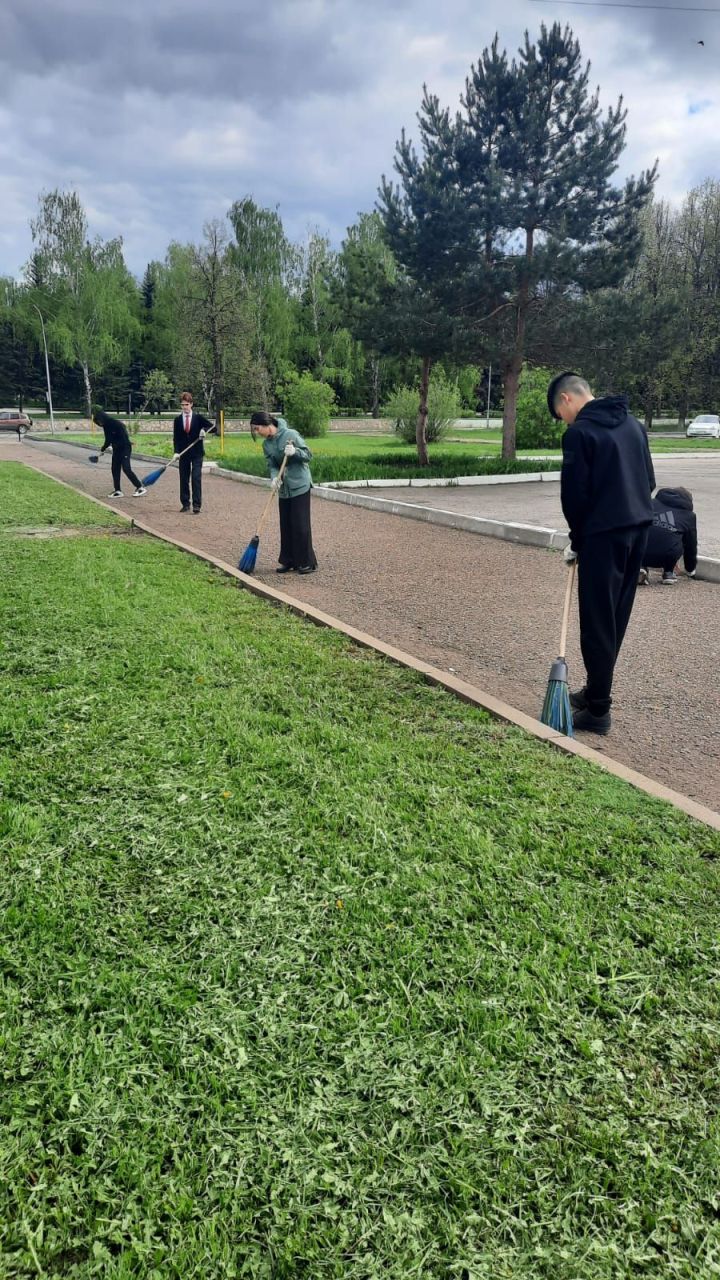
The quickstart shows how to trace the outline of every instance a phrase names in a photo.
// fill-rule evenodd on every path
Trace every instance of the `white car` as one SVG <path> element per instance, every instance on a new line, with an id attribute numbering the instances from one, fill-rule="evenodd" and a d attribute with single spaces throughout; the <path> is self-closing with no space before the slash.
<path id="1" fill-rule="evenodd" d="M 695 417 L 688 425 L 686 429 L 686 438 L 699 437 L 707 437 L 716 439 L 720 439 L 720 415 L 704 414 Z"/>

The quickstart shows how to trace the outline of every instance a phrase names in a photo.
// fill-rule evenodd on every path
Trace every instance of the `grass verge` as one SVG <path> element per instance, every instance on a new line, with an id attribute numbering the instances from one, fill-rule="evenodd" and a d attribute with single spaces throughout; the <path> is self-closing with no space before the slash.
<path id="1" fill-rule="evenodd" d="M 0 504 L 0 529 L 12 527 L 38 528 L 52 526 L 72 526 L 119 527 L 127 523 L 114 514 L 44 476 L 37 473 L 20 463 L 2 462 L 0 466 L 2 481 L 2 500 Z"/>
<path id="2" fill-rule="evenodd" d="M 464 474 L 478 475 L 520 473 L 557 467 L 556 462 L 531 462 L 522 458 L 510 463 L 500 460 L 498 442 L 481 443 L 477 452 L 469 452 L 467 443 L 446 443 L 430 448 L 431 464 L 426 468 L 418 467 L 414 448 L 403 449 L 394 437 L 336 435 L 310 441 L 313 454 L 311 466 L 314 483 L 373 478 L 416 478 L 453 477 Z M 232 436 L 225 440 L 225 454 L 221 455 L 219 442 L 211 438 L 206 441 L 206 456 L 229 469 L 267 477 L 267 467 L 261 447 L 246 436 Z M 166 434 L 135 437 L 134 450 L 166 458 L 172 456 L 172 442 Z M 89 444 L 99 444 L 99 437 L 78 434 L 63 437 Z"/>
<path id="3" fill-rule="evenodd" d="M 369 653 L 253 598 L 207 567 L 151 540 L 85 538 L 39 543 L 4 535 L 0 680 L 0 837 L 4 931 L 0 943 L 0 1275 L 285 1280 L 625 1280 L 635 1276 L 701 1280 L 718 1274 L 718 836 L 584 763 L 563 757 Z M 3 485 L 13 525 L 16 486 Z M 35 477 L 35 518 L 46 500 Z"/>

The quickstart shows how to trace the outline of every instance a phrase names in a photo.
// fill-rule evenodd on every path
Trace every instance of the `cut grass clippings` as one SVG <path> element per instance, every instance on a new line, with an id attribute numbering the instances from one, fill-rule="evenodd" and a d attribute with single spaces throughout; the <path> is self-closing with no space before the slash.
<path id="1" fill-rule="evenodd" d="M 39 528 L 43 526 L 78 526 L 119 528 L 127 525 L 127 521 L 69 489 L 19 463 L 3 461 L 0 465 L 0 481 L 2 485 L 2 499 L 0 503 L 0 530 L 12 527 Z"/>
<path id="2" fill-rule="evenodd" d="M 581 761 L 566 758 L 373 654 L 255 598 L 204 565 L 145 537 L 33 542 L 4 535 L 0 680 L 0 826 L 3 914 L 0 948 L 0 1275 L 4 1276 L 289 1280 L 612 1280 L 707 1280 L 719 1269 L 718 1016 L 718 835 Z M 21 524 L 16 492 L 0 466 L 7 520 Z M 35 524 L 54 500 L 35 476 Z"/>

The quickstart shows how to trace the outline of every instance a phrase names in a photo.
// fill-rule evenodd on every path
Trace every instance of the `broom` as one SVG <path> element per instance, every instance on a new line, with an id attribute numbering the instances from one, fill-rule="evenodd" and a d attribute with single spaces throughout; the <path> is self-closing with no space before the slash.
<path id="1" fill-rule="evenodd" d="M 547 689 L 540 719 L 543 724 L 570 737 L 574 736 L 573 732 L 572 711 L 569 697 L 568 682 L 568 670 L 565 655 L 570 607 L 576 567 L 576 561 L 572 561 L 569 572 L 563 611 L 560 642 L 560 655 L 551 667 Z"/>
<path id="2" fill-rule="evenodd" d="M 152 486 L 157 482 L 174 460 L 172 458 L 170 461 L 147 475 L 142 481 L 143 486 L 147 488 Z M 199 442 L 196 440 L 181 452 L 175 460 L 177 461 L 192 449 Z M 214 424 L 210 429 L 211 433 L 216 431 L 216 427 Z M 205 433 L 210 435 L 210 432 Z"/>
<path id="3" fill-rule="evenodd" d="M 264 507 L 257 527 L 257 531 L 246 548 L 238 563 L 238 568 L 242 573 L 250 574 L 254 572 L 257 558 L 260 536 L 276 491 L 271 491 Z M 281 484 L 287 462 L 287 455 L 282 461 L 277 478 Z M 279 490 L 280 484 L 276 486 Z"/>

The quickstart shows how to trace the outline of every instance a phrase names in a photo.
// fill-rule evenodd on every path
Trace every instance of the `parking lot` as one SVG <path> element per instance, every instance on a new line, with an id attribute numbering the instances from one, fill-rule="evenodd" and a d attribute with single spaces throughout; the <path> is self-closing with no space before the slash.
<path id="1" fill-rule="evenodd" d="M 565 529 L 560 503 L 560 481 L 523 482 L 523 483 L 420 488 L 407 486 L 377 490 L 377 496 L 394 501 L 414 503 L 464 514 L 500 520 L 507 520 L 557 529 Z M 691 458 L 686 456 L 656 457 L 654 463 L 658 486 L 667 487 L 684 486 L 692 492 L 698 519 L 700 555 L 720 558 L 720 454 L 713 453 Z"/>

